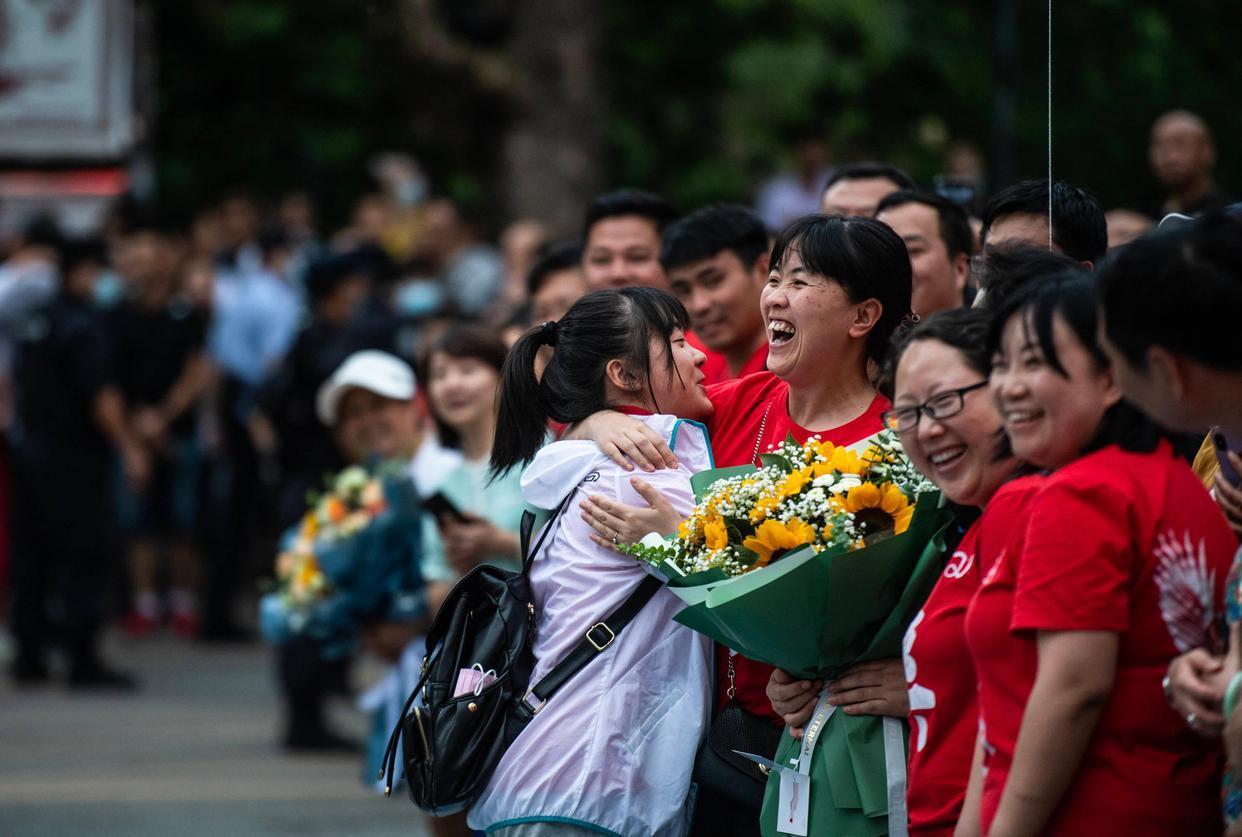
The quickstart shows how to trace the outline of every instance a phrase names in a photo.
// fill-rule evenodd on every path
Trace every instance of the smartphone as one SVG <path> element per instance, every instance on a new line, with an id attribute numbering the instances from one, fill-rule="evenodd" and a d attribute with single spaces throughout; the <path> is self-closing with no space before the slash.
<path id="1" fill-rule="evenodd" d="M 1212 436 L 1221 475 L 1229 484 L 1235 487 L 1242 487 L 1242 477 L 1233 466 L 1226 454 L 1229 450 L 1237 453 L 1242 451 L 1242 440 L 1228 437 L 1218 428 L 1213 428 Z"/>
<path id="2" fill-rule="evenodd" d="M 437 520 L 442 522 L 447 519 L 462 523 L 468 522 L 469 518 L 451 501 L 439 491 L 422 500 L 422 507 L 434 516 Z"/>

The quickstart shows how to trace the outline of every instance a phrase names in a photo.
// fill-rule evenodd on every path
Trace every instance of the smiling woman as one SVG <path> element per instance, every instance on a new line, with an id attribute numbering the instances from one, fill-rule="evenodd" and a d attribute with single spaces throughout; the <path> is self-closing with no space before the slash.
<path id="1" fill-rule="evenodd" d="M 769 345 L 768 370 L 707 388 L 715 412 L 708 423 L 717 467 L 748 464 L 790 435 L 800 444 L 812 435 L 838 446 L 865 450 L 873 436 L 883 429 L 881 417 L 890 402 L 876 390 L 867 370 L 884 355 L 894 330 L 911 313 L 911 267 L 905 244 L 886 224 L 870 219 L 813 215 L 797 220 L 783 231 L 774 245 L 769 275 L 760 303 Z M 777 720 L 765 691 L 773 668 L 719 649 L 718 681 L 742 710 L 765 719 Z M 603 498 L 592 497 L 583 517 L 607 537 L 639 538 L 655 527 L 670 532 L 677 522 L 670 517 L 657 524 L 650 510 L 621 505 Z M 753 833 L 759 809 L 702 787 L 696 828 L 704 833 Z M 637 453 L 644 437 L 625 416 L 598 415 L 583 423 L 576 433 L 593 438 L 619 462 Z M 905 695 L 900 661 L 883 661 L 900 695 Z M 904 704 L 886 711 L 904 716 Z"/>

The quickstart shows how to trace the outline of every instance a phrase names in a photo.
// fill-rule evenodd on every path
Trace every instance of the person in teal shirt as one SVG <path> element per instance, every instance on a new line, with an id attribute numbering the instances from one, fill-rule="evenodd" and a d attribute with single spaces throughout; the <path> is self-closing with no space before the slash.
<path id="1" fill-rule="evenodd" d="M 430 347 L 427 356 L 427 389 L 431 410 L 444 444 L 459 447 L 464 460 L 445 475 L 438 492 L 464 515 L 462 521 L 449 515 L 425 516 L 422 572 L 426 581 L 428 608 L 433 615 L 456 580 L 479 564 L 487 563 L 513 570 L 519 569 L 519 526 L 525 506 L 520 496 L 520 472 L 515 471 L 491 481 L 487 468 L 496 428 L 496 399 L 507 348 L 496 334 L 473 326 L 457 326 L 446 331 Z"/>

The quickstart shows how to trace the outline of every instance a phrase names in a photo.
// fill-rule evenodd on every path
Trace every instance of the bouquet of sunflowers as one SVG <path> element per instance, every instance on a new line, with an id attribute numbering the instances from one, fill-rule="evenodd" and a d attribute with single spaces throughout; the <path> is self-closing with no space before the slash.
<path id="1" fill-rule="evenodd" d="M 372 473 L 361 467 L 350 467 L 328 481 L 326 492 L 310 498 L 309 508 L 298 525 L 285 535 L 275 565 L 275 585 L 260 601 L 260 624 L 266 639 L 277 645 L 294 634 L 307 633 L 325 642 L 327 654 L 347 652 L 363 620 L 374 618 L 410 619 L 423 611 L 422 582 L 420 571 L 421 537 L 420 507 L 410 479 L 398 473 Z"/>
<path id="2" fill-rule="evenodd" d="M 776 666 L 802 678 L 828 681 L 858 662 L 900 657 L 903 634 L 938 579 L 946 551 L 945 535 L 955 519 L 931 484 L 911 465 L 894 435 L 884 430 L 858 451 L 812 438 L 800 446 L 790 438 L 760 458 L 761 467 L 743 466 L 705 472 L 692 479 L 697 505 L 671 540 L 652 535 L 625 551 L 653 565 L 687 606 L 675 619 L 750 659 Z M 785 734 L 776 754 L 762 753 L 772 768 L 761 824 L 764 834 L 776 833 L 782 771 L 805 769 L 814 801 L 809 804 L 809 833 L 883 834 L 889 831 L 890 792 L 899 781 L 904 801 L 904 721 L 827 712 L 813 738 L 819 746 L 800 763 L 802 742 Z M 903 833 L 904 813 L 897 810 L 892 833 Z"/>

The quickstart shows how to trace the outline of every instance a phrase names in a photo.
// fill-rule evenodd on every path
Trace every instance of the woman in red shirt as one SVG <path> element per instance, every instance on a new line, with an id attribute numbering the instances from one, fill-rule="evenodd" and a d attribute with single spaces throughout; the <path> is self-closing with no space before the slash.
<path id="1" fill-rule="evenodd" d="M 1120 834 L 1173 835 L 1218 833 L 1219 748 L 1195 736 L 1165 704 L 1160 682 L 1169 661 L 1181 651 L 1206 643 L 1222 607 L 1223 587 L 1234 549 L 1229 529 L 1204 489 L 1147 418 L 1125 404 L 1097 340 L 1097 318 L 1091 279 L 1068 273 L 1022 288 L 996 312 L 991 343 L 995 350 L 990 383 L 1016 456 L 1050 472 L 1028 507 L 1025 525 L 1014 528 L 967 610 L 966 635 L 978 679 L 982 769 L 973 773 L 968 801 L 981 791 L 980 825 L 986 834 Z"/>
<path id="2" fill-rule="evenodd" d="M 890 402 L 875 389 L 869 370 L 882 360 L 894 330 L 910 315 L 911 269 L 904 243 L 886 224 L 870 219 L 814 215 L 798 219 L 783 231 L 774 244 L 769 280 L 761 295 L 760 303 L 768 336 L 768 370 L 707 388 L 714 412 L 708 424 L 717 467 L 757 463 L 758 455 L 791 435 L 799 444 L 815 433 L 825 441 L 863 451 L 883 426 L 881 417 Z M 673 532 L 681 518 L 654 492 L 637 479 L 634 486 L 653 505 L 644 510 L 596 496 L 583 506 L 583 516 L 598 530 L 601 543 L 635 542 L 650 531 Z M 645 426 L 617 413 L 600 413 L 583 423 L 574 435 L 593 439 L 624 468 L 631 459 L 647 470 L 676 460 Z M 720 684 L 731 683 L 733 696 L 745 710 L 780 723 L 765 694 L 772 667 L 745 659 L 720 649 Z M 905 692 L 899 659 L 884 663 L 888 679 Z M 746 834 L 755 832 L 758 809 L 752 819 L 732 823 Z M 712 810 L 715 802 L 699 800 L 700 810 Z M 713 829 L 726 828 L 726 823 L 713 823 Z"/>
<path id="3" fill-rule="evenodd" d="M 909 627 L 904 644 L 904 678 L 909 700 L 887 699 L 873 687 L 854 688 L 842 677 L 846 690 L 837 697 L 852 705 L 843 710 L 850 714 L 873 711 L 910 717 L 910 730 L 907 804 L 910 834 L 951 835 L 962 812 L 977 736 L 978 722 L 975 680 L 967 662 L 964 631 L 965 609 L 996 552 L 987 548 L 1017 522 L 1038 481 L 1033 477 L 1010 481 L 1018 467 L 1017 459 L 1001 452 L 1001 417 L 986 390 L 992 355 L 986 344 L 989 317 L 981 311 L 959 310 L 934 315 L 905 334 L 893 353 L 894 403 L 884 420 L 898 434 L 911 461 L 942 490 L 946 498 L 963 509 L 962 525 L 968 524 L 933 591 Z M 774 708 L 796 732 L 807 722 L 817 696 L 810 683 L 783 683 L 778 671 L 767 688 Z"/>

